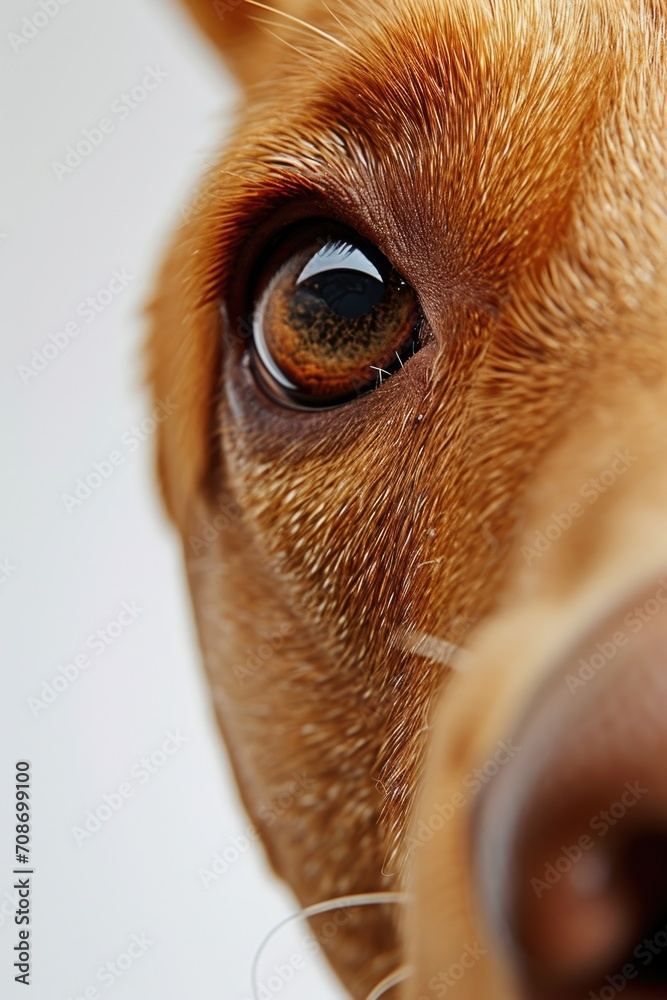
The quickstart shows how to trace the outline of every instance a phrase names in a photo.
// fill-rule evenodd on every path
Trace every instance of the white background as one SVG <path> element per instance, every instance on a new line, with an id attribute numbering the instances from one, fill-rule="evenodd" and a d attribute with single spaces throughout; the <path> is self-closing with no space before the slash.
<path id="1" fill-rule="evenodd" d="M 111 995 L 114 1000 L 239 1000 L 250 996 L 250 967 L 261 937 L 296 906 L 287 892 L 272 878 L 256 843 L 207 889 L 197 873 L 247 829 L 215 727 L 196 648 L 176 540 L 164 519 L 153 480 L 153 438 L 131 449 L 122 440 L 149 410 L 142 386 L 141 348 L 146 329 L 141 313 L 169 234 L 228 127 L 235 92 L 215 54 L 170 0 L 71 0 L 16 53 L 7 37 L 39 9 L 37 0 L 3 0 L 0 18 L 0 244 L 2 365 L 0 371 L 2 502 L 0 557 L 11 569 L 0 573 L 0 611 L 3 659 L 0 716 L 0 996 L 50 1000 Z M 15 984 L 12 947 L 17 942 L 12 892 L 14 762 L 21 757 L 33 762 L 32 987 Z M 58 180 L 52 166 L 105 116 L 115 120 L 115 130 L 72 172 Z M 120 450 L 124 463 L 81 505 L 68 512 L 62 497 L 114 450 Z M 166 71 L 167 79 L 123 122 L 109 112 L 114 100 L 140 82 L 149 66 Z M 134 793 L 93 835 L 78 845 L 71 831 L 126 781 Z M 113 271 L 125 269 L 134 278 L 90 324 L 76 314 L 79 304 L 106 287 Z M 101 655 L 86 646 L 91 633 L 114 622 L 124 602 L 136 602 L 142 613 Z M 100 968 L 124 952 L 134 934 L 154 942 L 110 987 L 96 977 Z M 81 331 L 38 374 L 20 377 L 49 339 L 77 318 Z M 91 662 L 45 709 L 29 707 L 68 663 L 85 651 Z M 132 768 L 159 749 L 169 731 L 179 731 L 187 742 L 143 783 Z M 335 995 L 302 974 L 270 994 L 283 997 Z"/>

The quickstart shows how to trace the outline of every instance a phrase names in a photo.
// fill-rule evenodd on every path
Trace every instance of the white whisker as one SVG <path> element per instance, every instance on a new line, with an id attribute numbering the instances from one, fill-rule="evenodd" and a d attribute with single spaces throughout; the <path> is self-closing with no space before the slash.
<path id="1" fill-rule="evenodd" d="M 317 61 L 314 55 L 301 49 L 284 38 L 276 32 L 271 30 L 270 26 L 275 27 L 288 28 L 294 26 L 288 25 L 279 25 L 267 19 L 254 17 L 250 20 L 262 25 L 262 29 L 268 34 L 289 48 L 298 53 L 302 57 Z"/>
<path id="2" fill-rule="evenodd" d="M 325 0 L 321 0 L 322 4 L 329 14 L 347 34 L 351 36 L 350 30 L 328 5 Z"/>
<path id="3" fill-rule="evenodd" d="M 410 898 L 408 894 L 395 892 L 373 892 L 330 899 L 310 906 L 284 919 L 269 932 L 261 943 L 256 954 L 252 967 L 251 977 L 254 1000 L 259 1000 L 259 996 L 261 984 L 259 977 L 259 965 L 264 951 L 271 940 L 285 927 L 298 920 L 306 919 L 339 909 L 379 905 L 401 905 L 409 902 Z"/>
<path id="4" fill-rule="evenodd" d="M 388 992 L 392 988 L 407 980 L 413 973 L 413 968 L 407 965 L 404 965 L 383 979 L 368 995 L 366 1000 L 378 1000 Z"/>
<path id="5" fill-rule="evenodd" d="M 322 29 L 303 20 L 287 12 L 273 7 L 258 0 L 245 0 L 245 2 L 265 10 L 300 25 L 304 28 L 319 36 L 324 38 L 347 52 L 351 55 L 355 56 L 356 54 L 352 49 L 340 40 L 326 32 Z"/>
<path id="6" fill-rule="evenodd" d="M 400 647 L 406 652 L 423 657 L 445 666 L 451 667 L 459 672 L 468 670 L 470 654 L 457 645 L 426 633 L 414 632 L 403 636 L 402 640 L 399 640 Z"/>

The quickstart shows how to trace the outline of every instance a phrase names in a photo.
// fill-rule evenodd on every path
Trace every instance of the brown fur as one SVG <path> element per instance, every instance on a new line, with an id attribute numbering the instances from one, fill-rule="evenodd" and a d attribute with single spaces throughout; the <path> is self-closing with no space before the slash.
<path id="1" fill-rule="evenodd" d="M 466 810 L 408 864 L 406 838 L 421 809 L 426 816 L 506 734 L 557 650 L 627 584 L 667 564 L 665 445 L 655 426 L 667 417 L 665 34 L 665 7 L 657 0 L 411 0 L 280 3 L 332 38 L 242 4 L 219 20 L 205 0 L 189 5 L 248 87 L 239 126 L 205 184 L 205 195 L 174 240 L 152 309 L 151 380 L 156 398 L 172 397 L 178 409 L 161 427 L 159 462 L 165 499 L 183 540 L 201 642 L 217 711 L 247 809 L 260 828 L 273 865 L 305 905 L 346 893 L 412 886 L 416 894 L 404 927 L 388 909 L 366 910 L 329 944 L 331 959 L 354 997 L 362 997 L 407 954 L 418 968 L 405 996 L 427 995 L 429 978 L 453 962 L 467 941 L 489 940 L 474 897 Z M 352 404 L 320 413 L 296 413 L 263 401 L 241 364 L 244 279 L 255 252 L 288 221 L 312 216 L 338 218 L 375 243 L 416 289 L 434 338 L 403 371 Z M 520 549 L 619 448 L 633 448 L 640 458 L 633 472 L 529 570 Z M 460 998 L 504 1000 L 515 995 L 501 956 L 489 944 L 489 954 L 460 985 Z M 458 676 L 416 649 L 422 634 L 471 647 L 476 671 Z M 284 790 L 297 770 L 314 781 L 278 824 L 263 825 L 260 808 Z M 222 503 L 242 512 L 216 542 L 196 554 L 190 541 Z M 281 628 L 286 637 L 263 670 L 241 680 L 232 668 Z M 250 18 L 271 18 L 288 45 L 278 43 Z"/>

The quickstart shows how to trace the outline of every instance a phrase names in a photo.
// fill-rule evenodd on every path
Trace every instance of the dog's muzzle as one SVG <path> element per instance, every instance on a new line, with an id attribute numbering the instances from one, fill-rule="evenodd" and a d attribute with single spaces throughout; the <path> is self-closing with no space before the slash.
<path id="1" fill-rule="evenodd" d="M 667 998 L 667 573 L 616 610 L 581 641 L 578 647 L 548 677 L 514 733 L 522 749 L 489 785 L 479 803 L 475 819 L 476 858 L 483 905 L 492 927 L 504 940 L 529 1000 L 608 1000 L 621 995 L 627 1000 Z"/>

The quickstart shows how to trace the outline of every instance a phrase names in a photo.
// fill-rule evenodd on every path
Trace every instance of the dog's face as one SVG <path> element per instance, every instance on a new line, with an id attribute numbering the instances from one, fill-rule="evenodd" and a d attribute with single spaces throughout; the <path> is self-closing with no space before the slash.
<path id="1" fill-rule="evenodd" d="M 666 828 L 667 790 L 655 766 L 667 735 L 640 699 L 667 707 L 660 671 L 644 650 L 666 635 L 659 614 L 635 631 L 624 616 L 656 592 L 667 567 L 667 280 L 666 9 L 659 0 L 396 0 L 374 3 L 283 0 L 280 17 L 243 3 L 189 3 L 247 87 L 239 126 L 176 239 L 153 307 L 150 357 L 154 393 L 177 407 L 160 432 L 160 471 L 167 503 L 183 537 L 196 616 L 215 704 L 247 808 L 263 835 L 272 863 L 306 905 L 345 894 L 408 887 L 413 897 L 402 917 L 382 906 L 360 912 L 328 945 L 330 957 L 353 995 L 363 997 L 407 956 L 416 966 L 406 996 L 443 997 L 451 969 L 471 965 L 457 989 L 461 998 L 581 998 L 617 969 L 667 893 L 629 890 L 619 838 L 595 839 L 577 871 L 590 875 L 586 893 L 569 873 L 541 894 L 533 882 L 633 780 L 651 787 L 623 827 L 622 846 Z M 578 662 L 622 632 L 607 676 L 575 684 Z M 308 781 L 280 816 L 268 807 L 291 788 L 297 774 Z M 269 18 L 282 43 L 252 18 Z"/>

